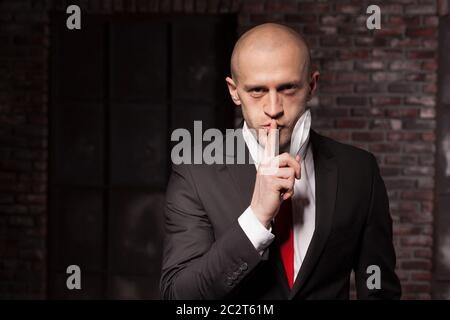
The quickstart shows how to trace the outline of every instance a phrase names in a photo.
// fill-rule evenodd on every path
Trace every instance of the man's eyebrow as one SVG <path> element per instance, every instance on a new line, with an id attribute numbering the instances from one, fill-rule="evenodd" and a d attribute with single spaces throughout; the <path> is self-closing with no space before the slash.
<path id="1" fill-rule="evenodd" d="M 299 87 L 301 85 L 302 81 L 298 80 L 294 80 L 296 81 L 291 81 L 286 83 L 280 84 L 281 85 L 277 86 L 277 90 L 282 90 L 286 88 L 293 87 Z"/>
<path id="2" fill-rule="evenodd" d="M 300 86 L 302 83 L 302 81 L 300 80 L 293 80 L 295 81 L 291 81 L 284 83 L 283 83 L 277 86 L 277 90 L 282 90 L 288 87 L 296 86 Z M 250 91 L 256 89 L 268 89 L 267 86 L 263 85 L 244 85 L 244 90 L 246 91 Z"/>
<path id="3" fill-rule="evenodd" d="M 244 90 L 246 91 L 250 91 L 256 89 L 267 89 L 267 87 L 263 85 L 244 85 Z"/>

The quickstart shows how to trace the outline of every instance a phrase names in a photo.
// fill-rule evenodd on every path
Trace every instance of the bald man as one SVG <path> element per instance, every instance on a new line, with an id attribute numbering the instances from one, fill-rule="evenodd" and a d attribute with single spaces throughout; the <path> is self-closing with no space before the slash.
<path id="1" fill-rule="evenodd" d="M 348 145 L 342 144 L 320 135 L 311 129 L 311 118 L 307 103 L 316 91 L 319 73 L 311 68 L 309 48 L 302 36 L 288 27 L 270 23 L 257 26 L 243 34 L 236 43 L 230 62 L 231 76 L 225 79 L 232 100 L 242 111 L 244 119 L 241 132 L 236 138 L 244 140 L 246 156 L 253 161 L 243 164 L 228 160 L 225 164 L 202 165 L 174 164 L 166 195 L 166 233 L 161 282 L 162 298 L 170 299 L 349 299 L 350 273 L 354 271 L 358 299 L 400 299 L 401 289 L 395 270 L 396 259 L 392 239 L 392 223 L 386 191 L 376 160 L 372 154 Z M 237 158 L 236 153 L 223 150 L 226 157 Z"/>

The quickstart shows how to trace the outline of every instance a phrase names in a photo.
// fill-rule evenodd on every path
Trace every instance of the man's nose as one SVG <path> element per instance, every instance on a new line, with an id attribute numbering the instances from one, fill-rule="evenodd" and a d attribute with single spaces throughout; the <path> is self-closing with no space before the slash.
<path id="1" fill-rule="evenodd" d="M 264 107 L 264 111 L 269 117 L 273 118 L 277 118 L 281 116 L 283 112 L 283 107 L 282 100 L 277 91 L 269 91 L 268 98 Z"/>

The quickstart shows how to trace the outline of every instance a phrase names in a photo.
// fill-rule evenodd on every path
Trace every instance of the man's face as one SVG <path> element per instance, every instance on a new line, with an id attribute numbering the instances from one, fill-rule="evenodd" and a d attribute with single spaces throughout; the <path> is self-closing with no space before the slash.
<path id="1" fill-rule="evenodd" d="M 272 121 L 276 122 L 279 133 L 279 144 L 281 151 L 289 147 L 292 132 L 297 121 L 306 109 L 306 104 L 312 92 L 315 88 L 315 83 L 317 76 L 309 77 L 306 56 L 295 46 L 286 45 L 274 50 L 248 50 L 240 55 L 237 67 L 237 74 L 234 79 L 227 78 L 228 85 L 234 102 L 242 107 L 243 116 L 249 127 L 255 129 L 258 133 L 259 129 L 268 129 Z M 311 86 L 313 81 L 313 89 Z"/>

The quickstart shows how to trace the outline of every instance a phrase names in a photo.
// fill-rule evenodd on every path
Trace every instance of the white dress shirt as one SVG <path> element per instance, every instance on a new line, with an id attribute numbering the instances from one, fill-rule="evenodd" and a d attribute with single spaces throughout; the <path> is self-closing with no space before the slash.
<path id="1" fill-rule="evenodd" d="M 294 188 L 294 195 L 292 199 L 293 211 L 294 237 L 294 281 L 297 276 L 311 241 L 315 228 L 315 182 L 314 165 L 311 145 L 309 142 L 309 134 L 311 123 L 310 109 L 307 109 L 299 119 L 294 128 L 291 139 L 290 153 L 294 158 L 298 153 L 301 158 L 301 179 L 295 179 Z M 257 219 L 250 206 L 241 214 L 238 220 L 241 227 L 258 252 L 262 254 L 267 247 L 271 244 L 275 236 Z M 263 154 L 263 147 L 258 143 L 256 138 L 251 132 L 244 121 L 243 132 L 243 136 L 256 167 L 258 169 L 259 161 L 259 155 Z"/>

